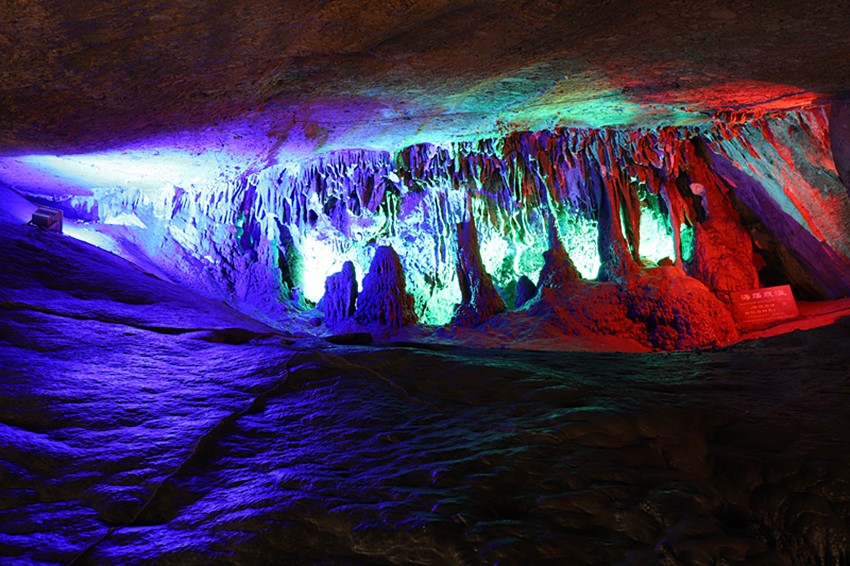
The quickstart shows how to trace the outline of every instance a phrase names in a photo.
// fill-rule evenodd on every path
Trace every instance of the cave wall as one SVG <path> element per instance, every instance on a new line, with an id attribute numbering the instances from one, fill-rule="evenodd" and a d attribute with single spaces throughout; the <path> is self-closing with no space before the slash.
<path id="1" fill-rule="evenodd" d="M 801 112 L 759 117 L 730 116 L 703 126 L 629 131 L 578 129 L 521 133 L 475 142 L 414 145 L 395 153 L 360 150 L 337 151 L 302 162 L 284 163 L 201 187 L 166 187 L 159 190 L 99 190 L 92 196 L 63 199 L 68 215 L 108 225 L 134 254 L 145 254 L 171 276 L 189 283 L 211 295 L 225 298 L 245 309 L 264 313 L 317 302 L 323 294 L 325 278 L 351 260 L 361 282 L 378 246 L 390 245 L 400 257 L 421 323 L 447 324 L 461 298 L 457 272 L 457 225 L 471 215 L 477 227 L 482 263 L 507 304 L 513 304 L 516 281 L 525 276 L 536 282 L 548 245 L 551 220 L 582 277 L 616 281 L 668 257 L 727 301 L 730 292 L 758 286 L 758 271 L 771 258 L 745 228 L 739 213 L 755 218 L 774 236 L 772 244 L 804 266 L 814 281 L 814 298 L 850 295 L 850 198 L 832 156 L 829 107 Z"/>
<path id="2" fill-rule="evenodd" d="M 845 186 L 850 192 L 850 100 L 844 100 L 833 103 L 829 115 L 829 124 L 830 143 L 836 168 Z"/>

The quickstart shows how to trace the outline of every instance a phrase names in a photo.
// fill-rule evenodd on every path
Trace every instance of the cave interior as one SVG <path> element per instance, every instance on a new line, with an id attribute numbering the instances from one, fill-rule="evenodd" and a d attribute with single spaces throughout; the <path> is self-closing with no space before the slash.
<path id="1" fill-rule="evenodd" d="M 850 559 L 850 418 L 846 409 L 850 281 L 850 15 L 841 3 L 634 0 L 275 2 L 14 0 L 1 13 L 0 117 L 0 555 L 7 563 L 354 564 L 846 564 Z"/>

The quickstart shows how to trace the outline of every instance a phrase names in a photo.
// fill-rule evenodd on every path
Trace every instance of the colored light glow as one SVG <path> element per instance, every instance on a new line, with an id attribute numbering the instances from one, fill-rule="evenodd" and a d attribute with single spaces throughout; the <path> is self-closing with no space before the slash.
<path id="1" fill-rule="evenodd" d="M 451 321 L 454 315 L 455 308 L 462 300 L 458 281 L 456 276 L 446 283 L 435 293 L 430 297 L 424 311 L 420 316 L 420 321 L 424 324 L 439 326 L 447 324 Z"/>
<path id="2" fill-rule="evenodd" d="M 527 245 L 518 238 L 510 240 L 494 230 L 487 229 L 485 223 L 481 221 L 477 223 L 486 227 L 480 231 L 480 250 L 483 264 L 486 270 L 492 277 L 497 287 L 506 289 L 523 275 L 527 276 L 533 281 L 537 281 L 544 262 L 543 254 L 546 250 L 544 245 L 539 240 Z"/>
<path id="3" fill-rule="evenodd" d="M 533 281 L 538 281 L 540 273 L 544 264 L 543 251 L 541 247 L 534 246 L 530 247 L 523 247 L 518 245 L 519 251 L 515 257 L 514 270 L 518 280 L 523 274 Z"/>
<path id="4" fill-rule="evenodd" d="M 67 156 L 40 155 L 0 158 L 0 182 L 26 190 L 36 190 L 41 193 L 66 194 L 89 194 L 94 188 L 119 188 L 158 189 L 167 185 L 184 186 L 207 179 L 220 172 L 220 161 L 215 153 L 193 154 L 172 150 L 127 150 Z"/>
<path id="5" fill-rule="evenodd" d="M 598 248 L 598 221 L 567 213 L 561 215 L 559 219 L 559 226 L 562 241 L 574 265 L 584 279 L 595 279 L 601 266 L 601 261 Z"/>
<path id="6" fill-rule="evenodd" d="M 448 324 L 453 318 L 456 305 L 462 301 L 457 274 L 457 242 L 449 238 L 441 239 L 438 235 L 423 231 L 411 232 L 381 241 L 401 252 L 401 260 L 405 274 L 407 291 L 413 295 L 416 312 L 420 323 L 437 326 Z M 444 253 L 445 261 L 438 261 L 440 245 L 445 245 Z"/>
<path id="7" fill-rule="evenodd" d="M 148 228 L 134 213 L 121 213 L 113 216 L 108 216 L 102 219 L 102 224 L 107 224 L 125 226 L 132 226 L 140 228 Z"/>
<path id="8" fill-rule="evenodd" d="M 491 231 L 486 239 L 482 235 L 480 238 L 480 251 L 483 264 L 487 272 L 493 276 L 497 285 L 504 286 L 501 275 L 504 271 L 503 267 L 506 257 L 512 255 L 509 242 L 504 238 Z"/>
<path id="9" fill-rule="evenodd" d="M 335 248 L 333 241 L 316 235 L 308 234 L 303 237 L 300 252 L 303 260 L 301 264 L 301 272 L 295 274 L 295 283 L 301 287 L 304 296 L 313 303 L 317 303 L 323 297 L 325 282 L 328 276 L 341 270 L 344 263 L 349 260 L 354 263 L 356 276 L 358 281 L 358 288 L 362 290 L 362 280 L 365 272 L 360 266 L 361 259 L 356 248 L 352 248 L 343 253 L 339 253 Z"/>
<path id="10" fill-rule="evenodd" d="M 84 225 L 73 222 L 66 222 L 63 228 L 63 232 L 74 238 L 88 243 L 96 247 L 120 256 L 122 251 L 120 247 L 111 236 L 88 225 Z"/>
<path id="11" fill-rule="evenodd" d="M 424 271 L 416 264 L 416 259 L 412 260 L 407 256 L 402 256 L 401 259 L 405 272 L 407 291 L 414 296 L 415 311 L 421 323 L 438 326 L 448 324 L 452 319 L 456 305 L 460 303 L 462 299 L 456 272 L 456 264 L 446 265 L 445 268 L 435 273 L 430 268 Z"/>
<path id="12" fill-rule="evenodd" d="M 693 259 L 695 242 L 694 228 L 686 224 L 682 224 L 680 231 L 682 254 L 682 260 L 688 262 Z"/>
<path id="13" fill-rule="evenodd" d="M 675 259 L 675 248 L 671 230 L 668 220 L 660 211 L 649 205 L 641 206 L 640 227 L 640 255 L 649 260 L 656 263 L 665 258 Z"/>

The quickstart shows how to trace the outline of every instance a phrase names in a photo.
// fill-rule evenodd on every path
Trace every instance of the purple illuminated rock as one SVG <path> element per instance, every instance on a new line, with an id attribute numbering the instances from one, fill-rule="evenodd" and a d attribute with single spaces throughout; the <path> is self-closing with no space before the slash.
<path id="1" fill-rule="evenodd" d="M 846 189 L 850 192 L 850 101 L 846 100 L 832 103 L 829 115 L 829 140 L 837 172 Z"/>
<path id="2" fill-rule="evenodd" d="M 518 279 L 516 286 L 516 296 L 514 306 L 516 308 L 520 308 L 537 294 L 537 287 L 531 279 L 524 275 Z"/>
<path id="3" fill-rule="evenodd" d="M 124 253 L 151 272 L 228 302 L 271 323 L 318 302 L 323 291 L 316 256 L 330 250 L 349 250 L 349 257 L 365 267 L 374 250 L 371 243 L 393 233 L 395 250 L 403 258 L 407 290 L 413 292 L 420 319 L 429 324 L 444 325 L 460 301 L 449 292 L 457 273 L 456 223 L 472 210 L 484 243 L 509 242 L 491 270 L 493 287 L 509 290 L 531 263 L 547 253 L 542 287 L 564 285 L 573 275 L 547 237 L 546 210 L 558 211 L 587 226 L 598 223 L 597 239 L 602 281 L 625 283 L 640 273 L 642 261 L 640 223 L 644 212 L 670 225 L 676 263 L 719 295 L 758 286 L 755 269 L 765 285 L 791 283 L 798 298 L 842 297 L 850 294 L 850 198 L 831 157 L 826 110 L 812 110 L 748 123 L 718 124 L 700 131 L 676 127 L 637 131 L 576 129 L 515 133 L 496 139 L 410 146 L 395 154 L 373 150 L 334 151 L 309 160 L 273 165 L 254 176 L 225 177 L 191 190 L 176 187 L 159 189 L 162 199 L 151 199 L 147 189 L 93 189 L 93 196 L 77 195 L 60 203 L 70 217 L 102 221 L 99 229 L 119 243 Z M 468 296 L 460 320 L 482 320 L 501 307 L 495 293 L 478 290 L 475 261 L 469 260 L 461 270 Z M 474 206 L 465 210 L 460 187 L 468 187 Z M 479 310 L 490 296 L 497 308 Z M 753 235 L 758 233 L 757 256 L 753 255 Z M 563 244 L 577 260 L 571 241 Z"/>
<path id="4" fill-rule="evenodd" d="M 377 248 L 369 270 L 363 281 L 363 290 L 358 299 L 355 320 L 362 325 L 395 328 L 414 323 L 417 319 L 414 309 L 414 300 L 412 295 L 406 292 L 405 275 L 398 255 L 391 246 L 381 246 Z"/>
<path id="5" fill-rule="evenodd" d="M 355 312 L 358 290 L 354 266 L 351 261 L 346 261 L 340 272 L 328 276 L 325 283 L 325 293 L 323 299 L 323 307 L 325 314 L 325 322 L 327 326 L 334 327 L 353 316 Z"/>
<path id="6" fill-rule="evenodd" d="M 473 219 L 469 220 L 458 224 L 458 262 L 457 269 L 462 301 L 456 308 L 454 318 L 454 323 L 461 326 L 474 326 L 505 310 L 505 303 L 493 285 L 492 278 L 485 270 L 480 254 L 478 235 Z"/>

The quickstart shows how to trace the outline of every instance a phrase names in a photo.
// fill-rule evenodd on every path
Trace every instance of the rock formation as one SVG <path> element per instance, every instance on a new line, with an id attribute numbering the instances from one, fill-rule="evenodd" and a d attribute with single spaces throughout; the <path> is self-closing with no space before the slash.
<path id="1" fill-rule="evenodd" d="M 702 217 L 695 227 L 693 257 L 685 264 L 688 273 L 703 283 L 716 294 L 718 298 L 727 303 L 731 303 L 731 292 L 759 288 L 759 278 L 755 263 L 753 239 L 741 222 L 741 218 L 730 202 L 726 188 L 719 179 L 708 170 L 708 160 L 698 158 L 694 153 L 689 155 L 689 161 L 692 165 L 688 177 L 691 182 L 689 187 Z M 693 145 L 689 144 L 684 151 L 693 151 Z"/>
<path id="2" fill-rule="evenodd" d="M 458 261 L 457 268 L 462 300 L 456 309 L 453 323 L 462 326 L 474 326 L 505 310 L 505 303 L 494 286 L 491 277 L 484 268 L 480 254 L 478 234 L 476 229 L 474 220 L 470 219 L 457 225 L 458 241 Z"/>
<path id="3" fill-rule="evenodd" d="M 330 327 L 334 327 L 352 317 L 355 313 L 358 290 L 354 264 L 350 261 L 346 261 L 340 271 L 327 277 L 325 284 L 325 291 L 322 301 L 325 318 L 325 324 Z"/>
<path id="4" fill-rule="evenodd" d="M 376 245 L 392 245 L 398 252 L 415 313 L 422 323 L 437 326 L 450 323 L 465 289 L 471 293 L 468 268 L 458 269 L 459 257 L 472 262 L 471 248 L 459 238 L 458 223 L 473 219 L 480 263 L 495 288 L 508 294 L 521 276 L 558 281 L 552 274 L 559 251 L 544 257 L 551 248 L 549 217 L 557 218 L 565 251 L 581 276 L 627 284 L 645 264 L 660 263 L 666 256 L 722 298 L 734 290 L 789 282 L 797 296 L 815 299 L 850 295 L 850 198 L 830 152 L 829 107 L 800 112 L 719 120 L 700 128 L 661 128 L 637 131 L 570 129 L 520 133 L 472 142 L 411 145 L 395 153 L 361 150 L 331 152 L 302 162 L 276 164 L 234 179 L 224 177 L 209 185 L 168 186 L 157 190 L 92 188 L 90 196 L 41 197 L 40 204 L 62 208 L 69 223 L 79 219 L 109 229 L 120 249 L 174 280 L 274 321 L 276 312 L 308 307 L 320 299 L 333 262 L 347 259 L 364 272 Z M 664 245 L 653 249 L 652 237 Z M 296 305 L 294 295 L 307 299 Z"/>
<path id="5" fill-rule="evenodd" d="M 627 288 L 628 318 L 642 325 L 648 343 L 660 350 L 676 350 L 723 346 L 737 339 L 738 335 L 737 327 L 728 308 L 704 285 L 696 279 L 685 275 L 678 267 L 661 267 L 648 270 L 630 282 Z"/>
<path id="6" fill-rule="evenodd" d="M 544 265 L 541 271 L 537 288 L 563 288 L 568 286 L 573 282 L 580 279 L 580 275 L 573 264 L 558 234 L 554 219 L 550 218 L 549 223 L 549 243 L 550 249 L 544 253 Z"/>
<path id="7" fill-rule="evenodd" d="M 684 274 L 681 268 L 671 266 L 647 269 L 623 282 L 576 281 L 568 288 L 543 287 L 539 291 L 539 298 L 529 307 L 528 312 L 537 319 L 554 326 L 565 334 L 580 337 L 615 337 L 619 340 L 632 340 L 650 348 L 661 350 L 683 350 L 727 345 L 738 338 L 737 328 L 727 307 L 701 282 Z"/>
<path id="8" fill-rule="evenodd" d="M 535 296 L 537 292 L 537 287 L 529 277 L 522 275 L 516 283 L 516 288 L 514 308 L 517 309 L 521 307 Z"/>
<path id="9" fill-rule="evenodd" d="M 363 281 L 363 290 L 358 297 L 355 318 L 358 324 L 370 327 L 397 329 L 405 325 L 416 322 L 417 318 L 413 308 L 413 297 L 406 290 L 405 276 L 398 254 L 389 246 L 378 246 L 368 272 Z"/>

